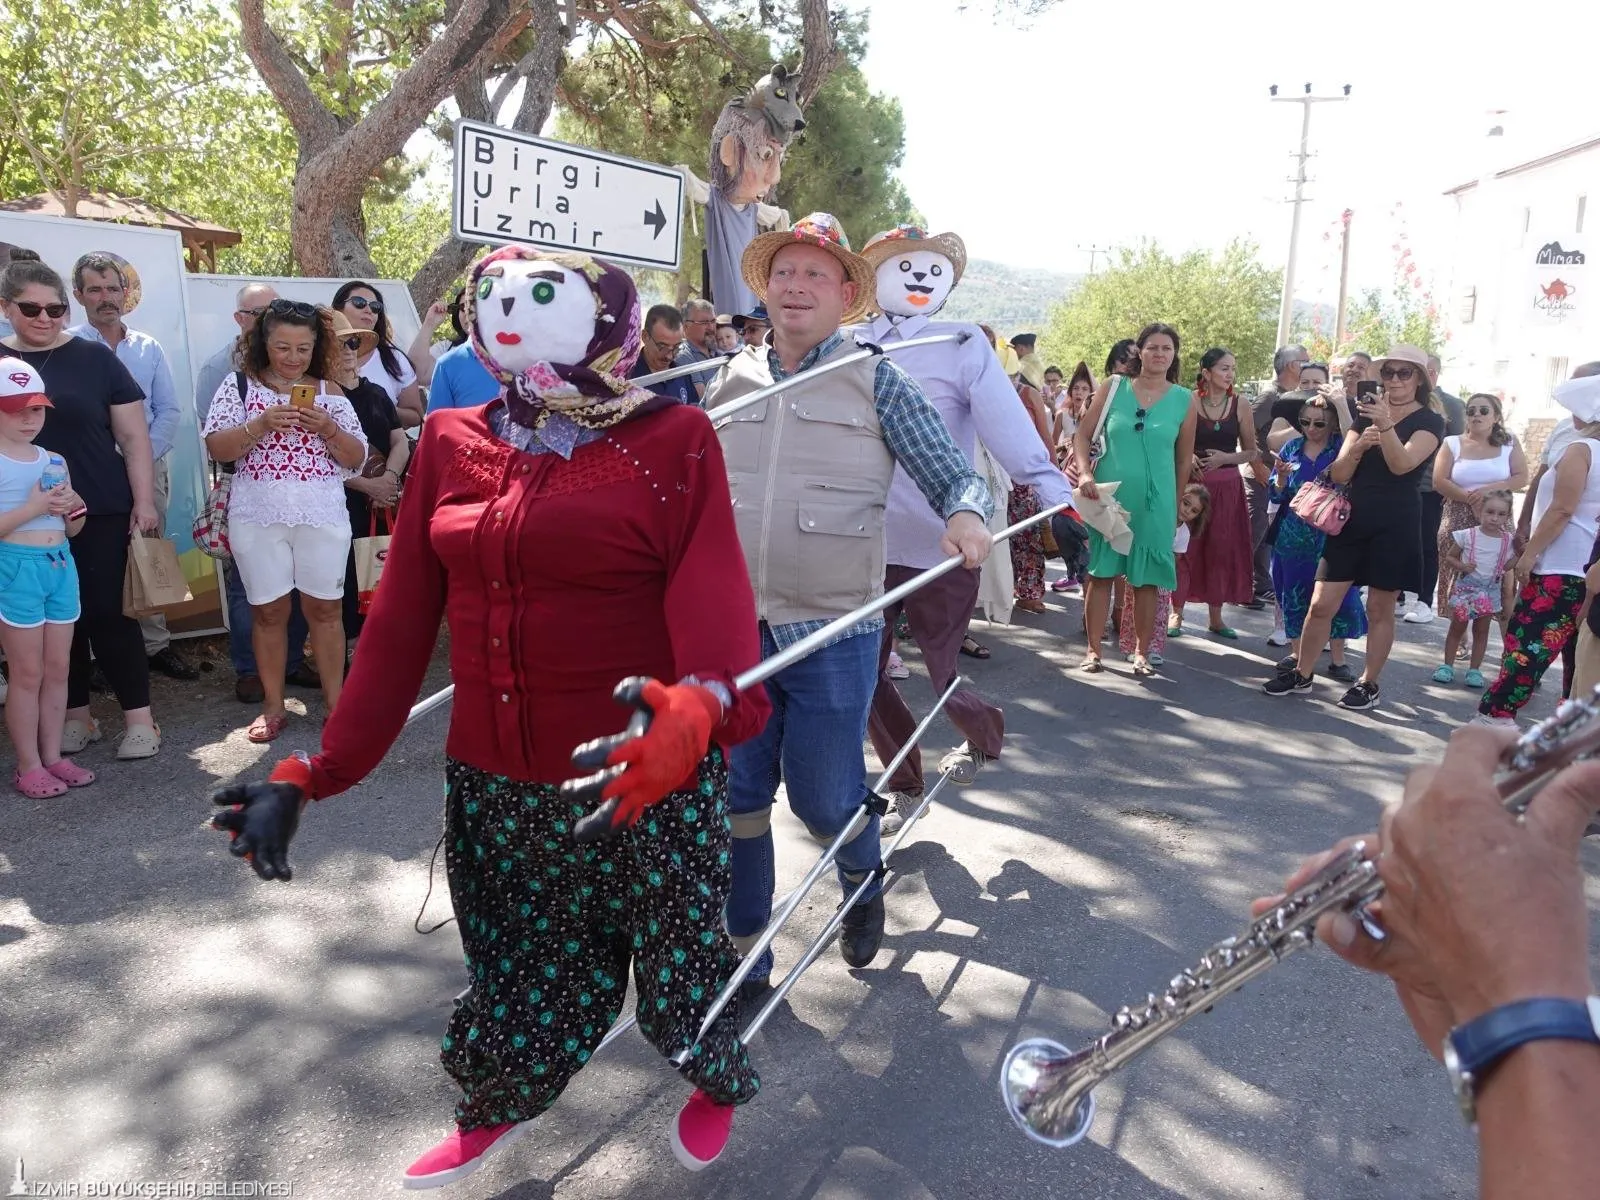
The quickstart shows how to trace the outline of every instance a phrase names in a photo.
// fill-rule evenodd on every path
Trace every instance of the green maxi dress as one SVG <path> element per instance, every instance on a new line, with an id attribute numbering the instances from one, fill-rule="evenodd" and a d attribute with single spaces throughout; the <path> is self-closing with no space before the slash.
<path id="1" fill-rule="evenodd" d="M 1170 592 L 1176 588 L 1176 565 L 1173 547 L 1178 501 L 1174 448 L 1191 403 L 1191 392 L 1175 384 L 1148 410 L 1140 410 L 1134 389 L 1127 380 L 1116 376 L 1104 429 L 1105 451 L 1093 474 L 1097 483 L 1121 482 L 1115 498 L 1128 513 L 1134 543 L 1127 555 L 1118 554 L 1100 534 L 1091 528 L 1089 574 L 1100 579 L 1125 576 L 1131 586 L 1153 586 Z"/>

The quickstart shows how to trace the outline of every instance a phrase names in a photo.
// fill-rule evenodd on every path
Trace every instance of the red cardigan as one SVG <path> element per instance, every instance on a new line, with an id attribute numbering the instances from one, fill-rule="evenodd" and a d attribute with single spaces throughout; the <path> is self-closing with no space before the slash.
<path id="1" fill-rule="evenodd" d="M 623 730 L 631 713 L 610 698 L 616 683 L 633 674 L 674 682 L 689 675 L 726 684 L 758 661 L 759 645 L 754 601 L 735 525 L 721 447 L 703 410 L 675 405 L 618 425 L 606 437 L 578 448 L 571 458 L 521 453 L 493 436 L 486 419 L 496 404 L 430 414 L 417 447 L 386 566 L 339 704 L 324 728 L 321 751 L 313 760 L 313 795 L 327 797 L 355 785 L 377 765 L 397 737 L 422 683 L 443 619 L 449 619 L 454 700 L 446 753 L 475 767 L 525 782 L 556 783 L 579 774 L 569 757 L 579 742 Z M 771 712 L 763 687 L 736 696 L 713 737 L 726 747 L 756 735 Z"/>

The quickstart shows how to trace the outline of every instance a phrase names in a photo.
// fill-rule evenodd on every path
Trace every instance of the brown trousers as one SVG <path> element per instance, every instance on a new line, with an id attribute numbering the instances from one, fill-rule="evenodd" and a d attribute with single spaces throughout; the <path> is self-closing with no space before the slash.
<path id="1" fill-rule="evenodd" d="M 900 611 L 904 611 L 936 693 L 941 695 L 958 673 L 957 659 L 978 595 L 980 571 L 959 567 L 884 610 L 886 622 L 879 658 L 879 674 L 868 723 L 869 736 L 881 761 L 887 763 L 912 735 L 918 721 L 884 671 L 893 645 L 893 628 Z M 1005 729 L 1002 711 L 965 686 L 953 694 L 943 711 L 974 748 L 992 759 L 1000 754 Z M 889 789 L 919 795 L 924 789 L 920 751 L 914 748 L 891 778 Z M 891 565 L 886 570 L 885 589 L 893 589 L 920 572 L 914 568 Z"/>

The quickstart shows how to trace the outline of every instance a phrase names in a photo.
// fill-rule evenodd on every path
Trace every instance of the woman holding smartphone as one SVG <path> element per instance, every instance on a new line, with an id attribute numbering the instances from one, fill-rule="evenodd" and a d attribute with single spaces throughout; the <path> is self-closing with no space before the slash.
<path id="1" fill-rule="evenodd" d="M 278 738 L 287 724 L 284 696 L 290 592 L 299 590 L 328 712 L 336 705 L 342 685 L 345 645 L 341 605 L 352 533 L 343 485 L 364 463 L 368 450 L 359 420 L 335 378 L 338 350 L 332 311 L 307 303 L 277 298 L 268 306 L 245 341 L 242 371 L 226 375 L 211 404 L 204 429 L 208 453 L 215 461 L 236 463 L 229 505 L 229 542 L 252 612 L 252 640 L 264 692 L 263 710 L 246 731 L 250 741 L 264 744 Z"/>
<path id="2" fill-rule="evenodd" d="M 1303 626 L 1298 657 L 1262 686 L 1269 696 L 1310 691 L 1316 663 L 1347 593 L 1353 587 L 1367 587 L 1368 636 L 1364 672 L 1339 701 L 1341 707 L 1358 711 L 1378 707 L 1380 674 L 1392 647 L 1397 593 L 1417 585 L 1422 559 L 1420 515 L 1422 477 L 1444 434 L 1444 418 L 1431 408 L 1426 352 L 1402 343 L 1376 362 L 1382 394 L 1358 393 L 1356 417 L 1329 472 L 1333 482 L 1348 484 L 1349 516 L 1342 529 L 1325 541 L 1310 608 Z"/>

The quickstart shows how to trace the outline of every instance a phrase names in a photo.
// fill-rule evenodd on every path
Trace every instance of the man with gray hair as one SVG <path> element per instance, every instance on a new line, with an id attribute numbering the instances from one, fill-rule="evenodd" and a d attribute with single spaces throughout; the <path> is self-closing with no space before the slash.
<path id="1" fill-rule="evenodd" d="M 681 311 L 684 339 L 676 356 L 675 365 L 682 366 L 704 361 L 720 355 L 715 343 L 716 315 L 714 307 L 708 300 L 693 298 L 685 302 Z M 705 387 L 715 375 L 719 367 L 710 367 L 703 371 L 690 375 L 697 397 L 703 398 Z"/>
<path id="2" fill-rule="evenodd" d="M 225 378 L 243 367 L 239 347 L 244 337 L 252 333 L 260 316 L 278 296 L 270 283 L 248 283 L 238 291 L 233 319 L 241 334 L 230 339 L 202 364 L 197 376 L 194 400 L 198 421 L 203 428 L 212 400 Z M 228 622 L 230 659 L 236 675 L 235 696 L 242 704 L 260 704 L 264 694 L 256 665 L 252 637 L 252 613 L 234 562 L 227 561 L 224 573 Z M 304 659 L 308 629 L 299 604 L 298 593 L 292 594 L 288 633 L 289 645 L 285 681 L 297 687 L 320 687 L 320 676 Z M 224 473 L 232 471 L 232 464 L 220 464 Z"/>
<path id="3" fill-rule="evenodd" d="M 1299 344 L 1289 344 L 1277 349 L 1273 359 L 1274 379 L 1261 389 L 1252 405 L 1252 417 L 1255 425 L 1261 463 L 1271 468 L 1272 456 L 1267 449 L 1267 434 L 1271 427 L 1273 403 L 1283 394 L 1294 391 L 1298 387 L 1301 368 L 1311 359 L 1307 348 Z M 1242 467 L 1250 516 L 1253 553 L 1253 581 L 1254 599 L 1248 607 L 1259 611 L 1275 598 L 1270 569 L 1271 547 L 1265 540 L 1269 525 L 1267 488 L 1256 479 L 1249 463 Z"/>

